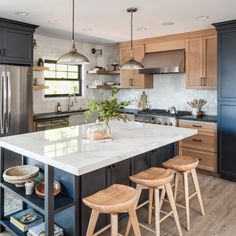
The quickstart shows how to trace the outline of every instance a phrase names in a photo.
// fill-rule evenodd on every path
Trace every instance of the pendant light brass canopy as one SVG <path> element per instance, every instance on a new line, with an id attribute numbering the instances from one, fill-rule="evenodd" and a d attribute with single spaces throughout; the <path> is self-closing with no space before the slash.
<path id="1" fill-rule="evenodd" d="M 134 59 L 133 41 L 133 13 L 137 12 L 137 8 L 132 7 L 127 9 L 127 12 L 131 14 L 131 39 L 130 43 L 131 48 L 130 59 L 124 63 L 120 66 L 120 69 L 143 69 L 144 67 L 141 63 Z"/>
<path id="2" fill-rule="evenodd" d="M 78 52 L 75 46 L 74 33 L 74 0 L 72 0 L 72 46 L 71 51 L 61 56 L 57 61 L 58 64 L 72 65 L 87 64 L 89 63 L 89 61 L 87 57 L 83 55 Z"/>

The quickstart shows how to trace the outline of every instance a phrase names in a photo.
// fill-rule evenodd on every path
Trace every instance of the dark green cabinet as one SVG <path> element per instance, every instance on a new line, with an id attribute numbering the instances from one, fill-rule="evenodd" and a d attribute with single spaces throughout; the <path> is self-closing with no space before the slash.
<path id="1" fill-rule="evenodd" d="M 18 22 L 0 18 L 0 63 L 3 64 L 27 65 L 33 65 L 33 34 L 37 26 L 20 22 Z"/>

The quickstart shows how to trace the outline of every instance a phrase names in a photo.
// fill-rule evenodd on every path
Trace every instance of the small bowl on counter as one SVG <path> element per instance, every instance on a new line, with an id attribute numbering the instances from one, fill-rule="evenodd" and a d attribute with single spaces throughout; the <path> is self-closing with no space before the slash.
<path id="1" fill-rule="evenodd" d="M 23 166 L 17 166 L 9 168 L 4 171 L 3 176 L 4 181 L 13 184 L 15 184 L 16 187 L 24 187 L 25 183 L 30 181 L 34 180 L 37 175 L 38 175 L 39 169 L 37 166 L 25 165 L 21 165 Z"/>
<path id="2" fill-rule="evenodd" d="M 44 198 L 45 196 L 45 186 L 44 182 L 40 182 L 42 183 L 37 184 L 35 188 L 35 191 L 37 195 L 41 198 Z M 56 197 L 61 191 L 61 186 L 59 182 L 55 180 L 54 183 L 54 197 Z"/>

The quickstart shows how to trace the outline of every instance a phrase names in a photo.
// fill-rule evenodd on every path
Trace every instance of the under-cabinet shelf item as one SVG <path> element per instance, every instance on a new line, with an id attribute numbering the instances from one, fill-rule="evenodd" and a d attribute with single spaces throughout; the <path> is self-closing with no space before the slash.
<path id="1" fill-rule="evenodd" d="M 120 73 L 120 71 L 106 70 L 99 70 L 95 71 L 89 71 L 86 73 L 91 74 L 107 75 L 119 75 Z"/>
<path id="2" fill-rule="evenodd" d="M 39 90 L 48 89 L 49 87 L 50 86 L 40 85 L 33 85 L 33 90 Z"/>
<path id="3" fill-rule="evenodd" d="M 0 182 L 0 187 L 6 189 L 14 194 L 18 197 L 23 201 L 29 205 L 40 213 L 44 215 L 45 214 L 44 205 L 44 199 L 38 197 L 36 193 L 35 193 L 31 195 L 26 195 L 25 192 L 25 188 L 18 188 L 13 185 L 6 182 L 2 182 L 1 184 Z M 73 199 L 61 193 L 56 197 L 54 199 L 54 207 L 55 213 L 57 213 L 73 206 L 74 204 Z"/>
<path id="4" fill-rule="evenodd" d="M 34 66 L 33 69 L 33 71 L 42 71 L 49 70 L 49 67 L 38 66 Z"/>

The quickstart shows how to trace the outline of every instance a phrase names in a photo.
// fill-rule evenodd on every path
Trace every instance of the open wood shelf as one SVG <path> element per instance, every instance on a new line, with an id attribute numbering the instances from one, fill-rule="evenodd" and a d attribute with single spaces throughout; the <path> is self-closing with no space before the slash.
<path id="1" fill-rule="evenodd" d="M 97 70 L 99 71 L 89 71 L 86 73 L 91 74 L 106 75 L 119 75 L 120 73 L 120 71 L 105 70 L 99 70 L 101 71 Z"/>
<path id="2" fill-rule="evenodd" d="M 123 88 L 119 85 L 111 85 L 113 86 L 107 85 L 88 85 L 87 88 L 92 89 L 108 89 L 119 88 Z"/>
<path id="3" fill-rule="evenodd" d="M 49 70 L 49 68 L 48 67 L 38 66 L 34 66 L 33 69 L 33 71 L 42 71 Z"/>
<path id="4" fill-rule="evenodd" d="M 33 90 L 39 90 L 48 89 L 49 87 L 50 86 L 40 85 L 33 85 Z"/>
<path id="5" fill-rule="evenodd" d="M 4 183 L 0 183 L 0 187 L 4 188 L 18 196 L 18 198 L 19 198 L 27 204 L 39 212 L 44 215 L 45 214 L 44 205 L 44 200 L 43 198 L 39 198 L 37 194 L 35 193 L 31 195 L 26 195 L 25 192 L 25 188 L 21 188 L 15 187 L 15 185 L 9 183 L 3 182 Z M 55 213 L 57 213 L 73 206 L 74 204 L 73 199 L 61 193 L 54 199 L 54 209 Z"/>

